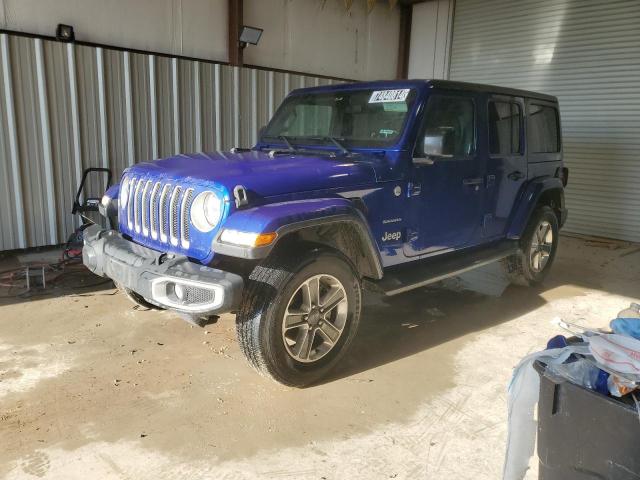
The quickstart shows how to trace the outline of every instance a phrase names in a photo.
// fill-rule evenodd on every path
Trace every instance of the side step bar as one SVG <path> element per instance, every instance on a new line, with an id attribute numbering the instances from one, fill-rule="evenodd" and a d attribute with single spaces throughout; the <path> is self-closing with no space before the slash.
<path id="1" fill-rule="evenodd" d="M 391 296 L 441 281 L 448 278 L 457 276 L 466 272 L 500 260 L 518 252 L 519 247 L 517 241 L 505 241 L 487 247 L 442 255 L 385 269 L 384 276 L 381 280 L 373 281 L 367 281 L 367 288 Z"/>

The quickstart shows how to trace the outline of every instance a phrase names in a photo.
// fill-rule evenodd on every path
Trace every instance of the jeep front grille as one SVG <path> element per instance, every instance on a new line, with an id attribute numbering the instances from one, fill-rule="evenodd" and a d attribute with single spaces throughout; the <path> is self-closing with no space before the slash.
<path id="1" fill-rule="evenodd" d="M 129 195 L 127 206 L 122 213 L 127 216 L 124 220 L 130 232 L 134 232 L 144 237 L 150 237 L 163 243 L 169 243 L 174 246 L 189 247 L 190 241 L 190 210 L 193 198 L 194 189 L 152 180 L 145 178 L 131 177 Z"/>

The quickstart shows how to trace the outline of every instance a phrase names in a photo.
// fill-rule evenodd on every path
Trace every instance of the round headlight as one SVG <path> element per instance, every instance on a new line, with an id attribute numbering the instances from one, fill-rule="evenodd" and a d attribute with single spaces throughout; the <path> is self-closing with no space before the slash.
<path id="1" fill-rule="evenodd" d="M 126 207 L 129 195 L 130 180 L 129 178 L 125 178 L 122 182 L 120 187 L 119 194 L 119 204 L 122 209 Z"/>
<path id="2" fill-rule="evenodd" d="M 215 228 L 220 221 L 222 214 L 222 201 L 213 191 L 205 191 L 196 196 L 191 207 L 191 220 L 193 225 L 199 230 L 203 232 L 208 232 Z"/>

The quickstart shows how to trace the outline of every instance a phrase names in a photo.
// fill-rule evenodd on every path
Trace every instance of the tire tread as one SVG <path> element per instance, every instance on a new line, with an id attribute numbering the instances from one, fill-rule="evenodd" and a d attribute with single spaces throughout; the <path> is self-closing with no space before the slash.
<path id="1" fill-rule="evenodd" d="M 533 213 L 521 239 L 521 249 L 523 250 L 516 254 L 510 256 L 503 260 L 503 266 L 508 278 L 513 284 L 523 286 L 530 286 L 539 283 L 543 280 L 546 273 L 553 263 L 553 258 L 542 272 L 543 274 L 539 280 L 534 279 L 528 269 L 527 264 L 528 260 L 526 252 L 530 249 L 528 245 L 535 229 L 542 218 L 547 215 L 552 215 L 555 220 L 556 230 L 554 231 L 557 239 L 558 229 L 558 221 L 555 213 L 552 208 L 546 205 L 543 205 L 536 208 Z M 557 246 L 553 253 L 554 258 L 557 250 Z"/>
<path id="2" fill-rule="evenodd" d="M 263 338 L 264 334 L 261 330 L 262 322 L 266 316 L 274 314 L 268 310 L 276 307 L 274 302 L 278 294 L 296 274 L 299 270 L 321 258 L 323 254 L 329 254 L 337 257 L 347 265 L 354 272 L 353 265 L 339 253 L 310 245 L 298 245 L 275 251 L 261 263 L 254 268 L 246 282 L 241 305 L 236 317 L 236 332 L 240 349 L 250 365 L 261 375 L 285 385 L 300 387 L 313 382 L 299 376 L 289 377 L 274 364 L 273 357 L 274 353 L 270 348 L 270 343 Z M 356 308 L 359 316 L 361 301 L 359 293 Z M 360 290 L 359 280 L 354 273 L 354 281 Z"/>

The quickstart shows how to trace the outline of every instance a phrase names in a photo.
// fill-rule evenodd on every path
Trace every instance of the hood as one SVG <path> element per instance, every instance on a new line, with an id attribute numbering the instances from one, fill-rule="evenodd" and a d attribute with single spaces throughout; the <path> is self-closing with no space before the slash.
<path id="1" fill-rule="evenodd" d="M 267 197 L 291 193 L 346 187 L 375 183 L 376 177 L 372 164 L 367 162 L 365 157 L 357 157 L 357 163 L 348 158 L 301 154 L 281 154 L 271 158 L 266 152 L 256 151 L 234 153 L 212 153 L 182 154 L 160 160 L 138 164 L 130 169 L 131 173 L 178 180 L 211 181 L 224 186 L 231 193 L 236 185 L 241 185 L 259 197 Z"/>

